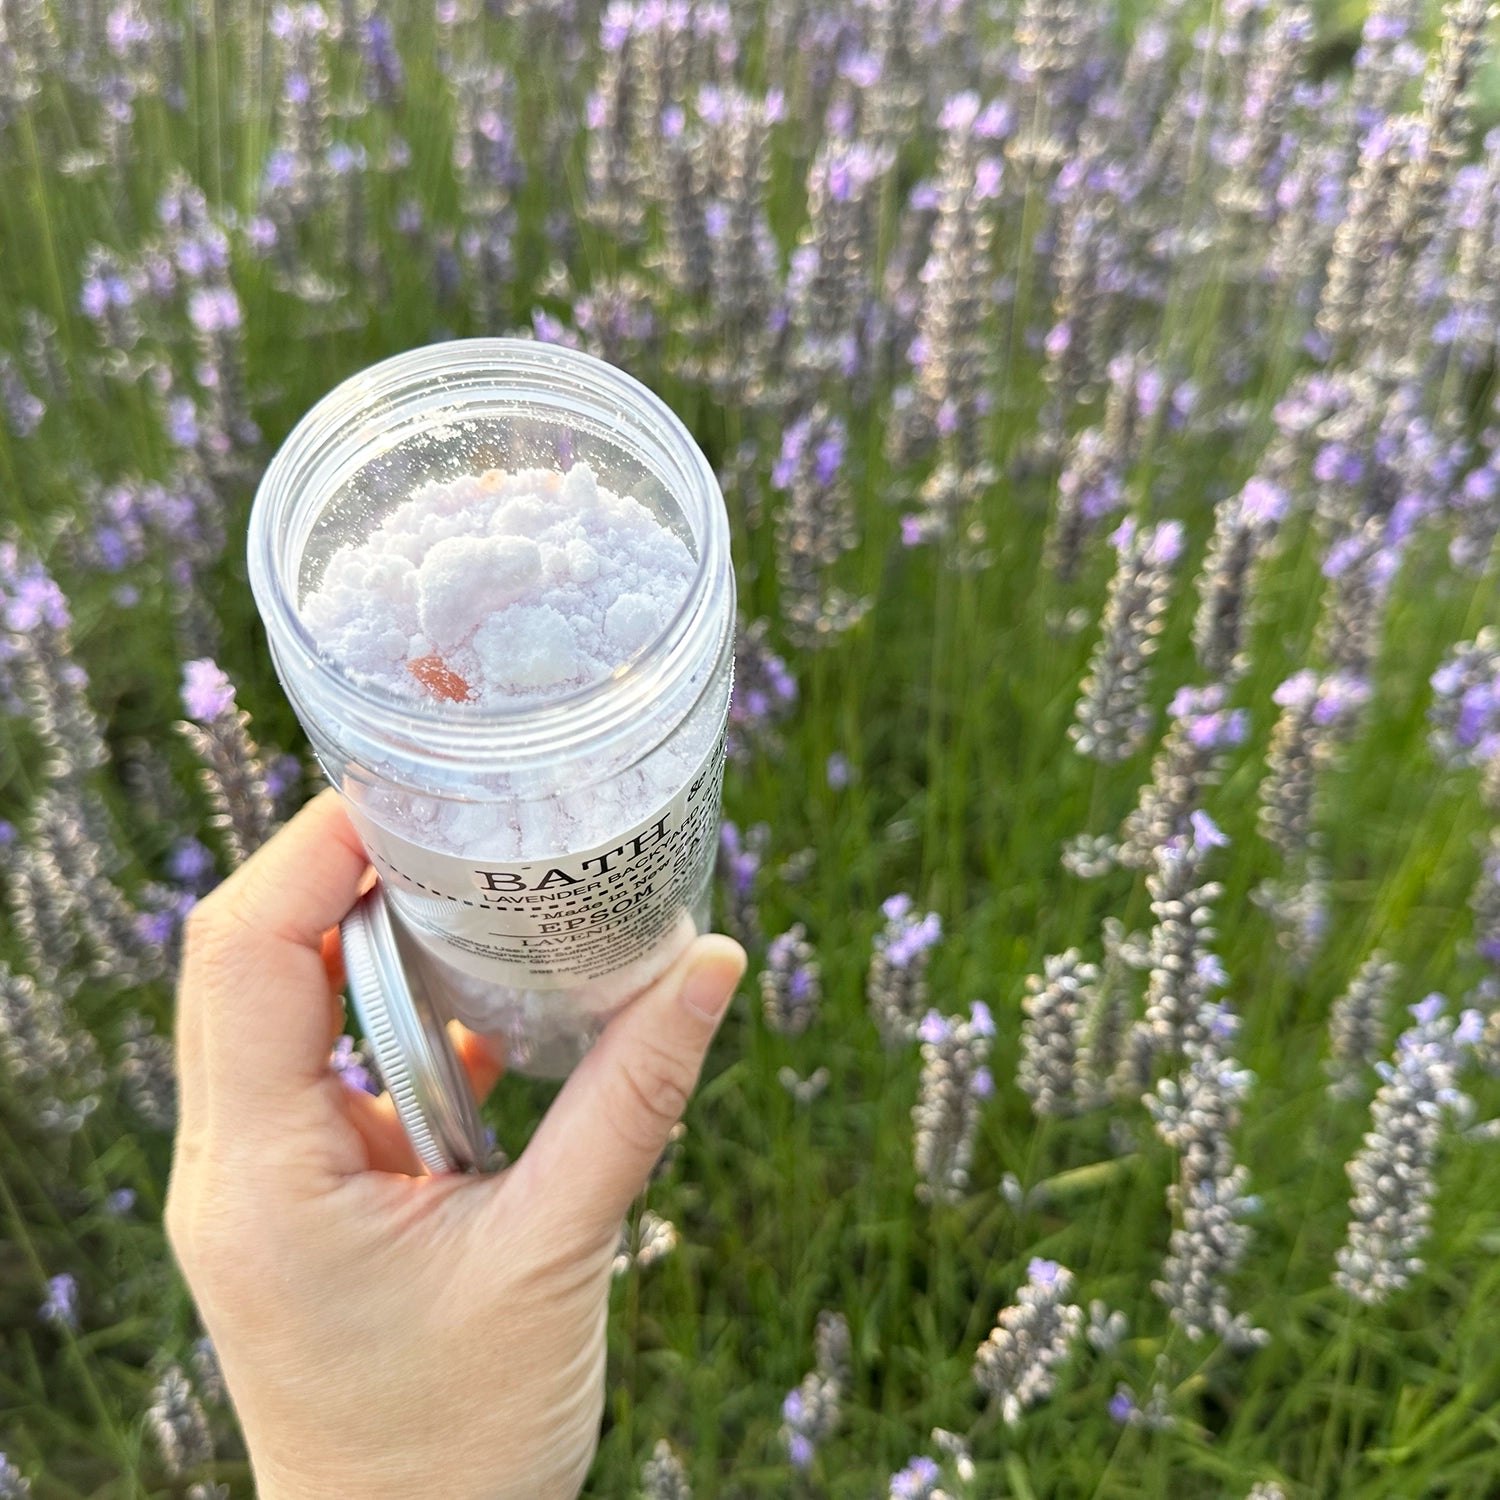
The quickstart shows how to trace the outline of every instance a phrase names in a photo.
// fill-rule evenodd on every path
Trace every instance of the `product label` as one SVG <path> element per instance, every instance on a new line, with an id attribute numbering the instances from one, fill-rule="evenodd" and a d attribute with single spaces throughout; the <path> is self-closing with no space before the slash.
<path id="1" fill-rule="evenodd" d="M 373 861 L 405 920 L 441 958 L 476 977 L 516 988 L 551 989 L 570 987 L 614 973 L 650 953 L 697 898 L 717 852 L 725 742 L 722 734 L 695 774 L 677 794 L 645 820 L 592 849 L 522 862 L 481 861 L 434 851 L 412 843 L 355 809 L 351 812 Z"/>

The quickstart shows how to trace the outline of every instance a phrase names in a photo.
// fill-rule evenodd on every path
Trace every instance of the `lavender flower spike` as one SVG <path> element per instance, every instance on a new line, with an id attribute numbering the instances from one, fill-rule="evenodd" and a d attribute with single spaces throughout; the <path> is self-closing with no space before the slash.
<path id="1" fill-rule="evenodd" d="M 643 1465 L 641 1475 L 641 1500 L 692 1500 L 692 1490 L 682 1463 L 666 1439 L 662 1439 L 657 1442 L 651 1458 Z"/>
<path id="2" fill-rule="evenodd" d="M 213 1459 L 213 1444 L 206 1415 L 181 1368 L 170 1364 L 163 1372 L 156 1385 L 152 1403 L 147 1413 L 147 1424 L 170 1476 L 177 1479 Z"/>
<path id="3" fill-rule="evenodd" d="M 222 831 L 232 863 L 239 864 L 269 838 L 276 826 L 276 817 L 259 752 L 248 731 L 249 715 L 235 706 L 234 690 L 226 675 L 209 659 L 190 661 L 185 665 L 182 694 L 184 706 L 191 720 L 178 726 L 203 763 L 202 781 L 214 809 L 212 823 Z"/>
<path id="4" fill-rule="evenodd" d="M 1212 905 L 1222 893 L 1222 885 L 1201 878 L 1212 849 L 1227 841 L 1205 815 L 1193 813 L 1193 835 L 1171 839 L 1157 851 L 1157 869 L 1146 879 L 1155 921 L 1149 944 L 1150 969 L 1144 1018 L 1133 1030 L 1116 1078 L 1116 1092 L 1129 1093 L 1129 1084 L 1143 1089 L 1149 1084 L 1153 1059 L 1183 1056 L 1207 1039 L 1202 1015 L 1213 990 L 1225 983 L 1225 976 L 1211 946 L 1215 936 Z"/>
<path id="5" fill-rule="evenodd" d="M 1273 700 L 1283 711 L 1273 731 L 1267 758 L 1268 773 L 1260 786 L 1260 828 L 1264 837 L 1289 861 L 1315 848 L 1314 817 L 1318 775 L 1333 761 L 1338 736 L 1346 731 L 1369 697 L 1369 686 L 1361 679 L 1335 675 L 1324 677 L 1307 668 L 1284 681 L 1273 693 Z"/>
<path id="6" fill-rule="evenodd" d="M 1197 585 L 1200 602 L 1194 623 L 1193 642 L 1201 668 L 1213 678 L 1231 679 L 1241 677 L 1249 664 L 1245 650 L 1246 638 L 1254 617 L 1254 595 L 1257 573 L 1290 506 L 1286 491 L 1266 478 L 1252 478 L 1238 494 L 1216 506 L 1214 531 Z"/>
<path id="7" fill-rule="evenodd" d="M 815 1017 L 821 1000 L 820 967 L 813 947 L 806 939 L 806 927 L 799 923 L 770 942 L 766 967 L 759 976 L 765 1020 L 772 1029 L 789 1036 L 801 1035 Z"/>
<path id="8" fill-rule="evenodd" d="M 1136 809 L 1124 821 L 1117 856 L 1120 864 L 1137 869 L 1150 869 L 1158 849 L 1171 839 L 1186 832 L 1191 812 L 1202 804 L 1204 792 L 1219 781 L 1229 751 L 1243 744 L 1248 732 L 1248 716 L 1244 710 L 1226 708 L 1227 688 L 1218 683 L 1199 688 L 1183 688 L 1170 703 L 1171 726 L 1152 764 L 1151 780 L 1141 789 Z"/>
<path id="9" fill-rule="evenodd" d="M 1065 1360 L 1085 1321 L 1082 1307 L 1065 1300 L 1072 1288 L 1073 1273 L 1054 1262 L 1035 1258 L 1028 1266 L 1028 1281 L 1018 1292 L 1017 1303 L 1001 1310 L 994 1329 L 975 1354 L 974 1377 L 981 1390 L 1000 1403 L 1001 1414 L 1007 1425 L 1014 1425 L 1027 1409 L 1048 1398 L 1055 1388 L 1058 1368 Z"/>
<path id="10" fill-rule="evenodd" d="M 920 1201 L 956 1203 L 967 1190 L 980 1105 L 995 1089 L 986 1064 L 995 1027 L 988 1007 L 976 1001 L 967 1020 L 958 1016 L 946 1018 L 931 1010 L 918 1028 L 923 1061 L 919 1101 L 913 1108 L 915 1168 L 922 1179 L 915 1190 Z"/>
<path id="11" fill-rule="evenodd" d="M 1079 753 L 1107 763 L 1126 760 L 1140 748 L 1150 730 L 1151 714 L 1145 702 L 1151 675 L 1150 658 L 1155 654 L 1169 598 L 1172 570 L 1184 547 L 1181 523 L 1167 521 L 1142 531 L 1129 519 L 1111 536 L 1120 557 L 1106 603 L 1101 637 L 1094 649 L 1076 707 L 1076 721 L 1068 733 Z"/>
<path id="12" fill-rule="evenodd" d="M 1329 1018 L 1330 1056 L 1325 1066 L 1330 1078 L 1328 1093 L 1339 1100 L 1360 1097 L 1386 1044 L 1387 1033 L 1384 1016 L 1401 971 L 1398 965 L 1388 961 L 1378 950 L 1369 955 L 1352 978 L 1346 991 L 1334 1002 Z"/>
<path id="13" fill-rule="evenodd" d="M 1094 964 L 1082 962 L 1079 950 L 1071 948 L 1062 954 L 1046 956 L 1043 976 L 1031 975 L 1026 982 L 1027 994 L 1021 1005 L 1026 1017 L 1021 1033 L 1022 1055 L 1017 1074 L 1018 1087 L 1031 1099 L 1033 1113 L 1039 1117 L 1072 1115 L 1086 1103 L 1080 1060 L 1084 1019 L 1093 1011 L 1093 991 L 1100 972 Z"/>
<path id="14" fill-rule="evenodd" d="M 941 937 L 941 923 L 936 913 L 929 912 L 917 918 L 911 898 L 903 893 L 888 898 L 881 908 L 887 920 L 883 932 L 876 936 L 866 987 L 870 1011 L 887 1049 L 905 1045 L 916 1038 L 918 1025 L 927 1008 L 927 971 L 931 952 Z"/>
<path id="15" fill-rule="evenodd" d="M 1481 1038 L 1484 1023 L 1478 1011 L 1465 1011 L 1457 1022 L 1443 1015 L 1444 998 L 1434 993 L 1410 1009 L 1416 1024 L 1400 1035 L 1393 1060 L 1376 1065 L 1382 1081 L 1372 1105 L 1370 1126 L 1359 1152 L 1346 1168 L 1354 1190 L 1347 1242 L 1338 1252 L 1334 1282 L 1355 1299 L 1371 1305 L 1386 1301 L 1425 1267 L 1418 1253 L 1430 1233 L 1436 1157 L 1446 1122 L 1465 1123 L 1472 1109 L 1470 1098 L 1457 1086 L 1465 1051 Z"/>
<path id="16" fill-rule="evenodd" d="M 1219 1051 L 1223 1034 L 1233 1035 L 1233 1019 L 1225 1010 L 1208 1007 L 1201 1026 L 1206 1042 L 1193 1046 L 1190 1066 L 1176 1079 L 1166 1079 L 1145 1099 L 1161 1139 L 1179 1152 L 1179 1179 L 1168 1191 L 1168 1201 L 1181 1218 L 1171 1235 L 1162 1277 L 1152 1288 L 1167 1305 L 1174 1320 L 1194 1342 L 1210 1335 L 1222 1338 L 1230 1348 L 1247 1349 L 1265 1343 L 1268 1336 L 1251 1324 L 1244 1314 L 1230 1312 L 1227 1283 L 1242 1261 L 1250 1239 L 1243 1219 L 1258 1207 L 1258 1200 L 1246 1194 L 1248 1169 L 1236 1163 L 1230 1134 L 1241 1122 L 1243 1104 L 1255 1077 Z"/>
<path id="17" fill-rule="evenodd" d="M 848 1325 L 842 1314 L 826 1311 L 819 1313 L 815 1335 L 815 1368 L 783 1400 L 781 1433 L 792 1467 L 803 1470 L 810 1467 L 818 1445 L 832 1435 L 839 1425 L 843 1398 L 850 1379 L 851 1346 Z"/>
<path id="18" fill-rule="evenodd" d="M 18 1468 L 9 1461 L 4 1453 L 0 1453 L 0 1500 L 30 1500 L 32 1493 L 30 1481 L 23 1476 Z"/>

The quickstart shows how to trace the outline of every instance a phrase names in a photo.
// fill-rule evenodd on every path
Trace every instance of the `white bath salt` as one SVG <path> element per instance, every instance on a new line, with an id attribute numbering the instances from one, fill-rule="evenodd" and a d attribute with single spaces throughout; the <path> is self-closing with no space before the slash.
<path id="1" fill-rule="evenodd" d="M 406 696 L 488 706 L 557 695 L 606 677 L 644 649 L 669 622 L 687 594 L 696 566 L 688 546 L 639 502 L 601 487 L 589 466 L 579 463 L 564 474 L 548 470 L 496 471 L 422 486 L 363 540 L 334 554 L 317 589 L 303 600 L 302 613 L 324 653 L 362 683 L 377 683 Z"/>
<path id="2" fill-rule="evenodd" d="M 717 831 L 721 716 L 688 712 L 708 678 L 708 664 L 673 697 L 647 710 L 639 742 L 651 752 L 610 765 L 569 763 L 531 777 L 514 796 L 433 797 L 381 779 L 350 789 L 356 820 L 391 896 L 424 946 L 410 960 L 435 974 L 460 1020 L 504 1042 L 515 1064 L 546 1069 L 549 1045 L 563 1058 L 591 1017 L 604 1016 L 666 968 L 704 920 Z M 421 486 L 361 541 L 336 553 L 301 610 L 323 653 L 351 676 L 422 703 L 486 708 L 541 702 L 604 678 L 630 662 L 662 633 L 686 598 L 698 565 L 689 547 L 642 504 L 600 486 L 588 465 L 567 471 L 494 472 Z"/>

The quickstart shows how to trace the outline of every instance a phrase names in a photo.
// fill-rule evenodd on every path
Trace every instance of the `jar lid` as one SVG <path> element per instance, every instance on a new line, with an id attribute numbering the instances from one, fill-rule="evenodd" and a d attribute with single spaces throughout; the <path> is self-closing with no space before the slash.
<path id="1" fill-rule="evenodd" d="M 379 882 L 353 908 L 339 926 L 350 995 L 383 1080 L 418 1158 L 431 1173 L 482 1170 L 488 1154 L 482 1125 L 465 1076 L 446 1031 L 444 1009 L 403 959 L 403 931 L 393 917 Z"/>

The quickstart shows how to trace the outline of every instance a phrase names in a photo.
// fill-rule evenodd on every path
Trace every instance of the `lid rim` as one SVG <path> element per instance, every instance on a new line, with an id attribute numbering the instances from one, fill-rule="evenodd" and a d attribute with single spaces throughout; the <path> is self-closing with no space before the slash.
<path id="1" fill-rule="evenodd" d="M 428 996 L 412 989 L 401 956 L 393 917 L 378 882 L 339 923 L 350 997 L 406 1134 L 420 1162 L 430 1174 L 483 1171 L 487 1152 L 481 1122 L 439 1013 Z"/>

